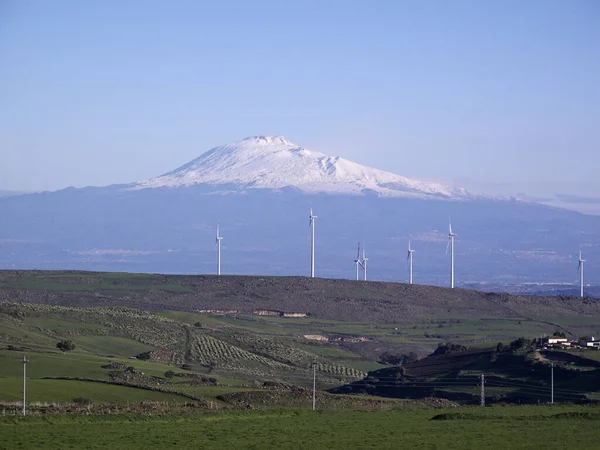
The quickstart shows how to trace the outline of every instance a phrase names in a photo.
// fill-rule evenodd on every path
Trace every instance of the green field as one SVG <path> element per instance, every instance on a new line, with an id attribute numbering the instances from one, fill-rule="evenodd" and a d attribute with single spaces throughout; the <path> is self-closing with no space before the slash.
<path id="1" fill-rule="evenodd" d="M 557 406 L 553 407 L 529 407 L 453 409 L 413 409 L 375 412 L 333 411 L 312 412 L 305 410 L 261 411 L 245 413 L 190 413 L 152 416 L 134 415 L 83 416 L 75 415 L 20 418 L 0 417 L 0 449 L 113 448 L 156 448 L 175 447 L 179 448 L 280 449 L 383 449 L 466 449 L 536 449 L 559 448 L 596 449 L 600 416 L 600 411 L 594 408 Z"/>
<path id="2" fill-rule="evenodd" d="M 27 384 L 27 397 L 28 403 L 36 402 L 65 403 L 71 402 L 76 398 L 84 398 L 94 403 L 101 403 L 122 404 L 130 402 L 153 401 L 169 401 L 190 402 L 188 398 L 174 394 L 149 391 L 149 390 L 102 383 L 84 381 L 43 379 L 30 379 Z M 22 379 L 16 378 L 2 378 L 0 382 L 0 394 L 2 399 L 9 402 L 22 401 Z"/>

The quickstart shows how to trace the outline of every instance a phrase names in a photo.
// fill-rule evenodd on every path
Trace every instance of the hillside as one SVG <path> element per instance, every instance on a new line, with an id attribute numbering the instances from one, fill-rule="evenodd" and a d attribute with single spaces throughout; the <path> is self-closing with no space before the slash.
<path id="1" fill-rule="evenodd" d="M 538 319 L 552 317 L 593 317 L 600 314 L 600 302 L 576 297 L 528 296 L 482 292 L 397 283 L 369 282 L 328 279 L 313 279 L 300 277 L 188 276 L 78 272 L 18 271 L 1 271 L 0 276 L 0 301 L 23 301 L 68 306 L 125 306 L 151 310 L 179 310 L 193 312 L 204 309 L 227 309 L 247 313 L 259 309 L 306 313 L 317 318 L 347 321 L 363 321 L 377 323 L 405 323 L 418 320 L 449 317 Z"/>
<path id="2" fill-rule="evenodd" d="M 221 395 L 252 389 L 262 390 L 271 386 L 312 386 L 312 364 L 316 366 L 319 389 L 328 389 L 362 379 L 367 372 L 387 367 L 381 360 L 383 353 L 428 355 L 442 341 L 460 342 L 476 348 L 509 341 L 520 336 L 534 337 L 560 329 L 572 335 L 598 334 L 598 303 L 589 299 L 503 295 L 402 284 L 302 278 L 253 277 L 177 276 L 117 273 L 0 271 L 0 359 L 5 370 L 0 370 L 0 400 L 15 398 L 22 354 L 27 353 L 41 396 L 52 385 L 61 399 L 68 395 L 69 386 L 79 392 L 102 396 L 101 388 L 90 390 L 89 383 L 113 383 L 130 389 L 140 387 L 158 390 L 156 395 L 215 399 Z M 77 348 L 73 353 L 62 354 L 55 347 L 60 340 L 71 340 Z M 130 394 L 132 399 L 141 397 L 137 391 Z M 225 385 L 217 390 L 213 382 Z M 178 375 L 165 376 L 170 370 Z"/>
<path id="3" fill-rule="evenodd" d="M 600 371 L 597 350 L 542 351 L 536 345 L 527 341 L 523 347 L 517 348 L 510 346 L 482 349 L 478 348 L 443 354 L 433 354 L 414 362 L 407 363 L 400 367 L 385 368 L 371 372 L 364 379 L 330 390 L 335 393 L 372 395 L 395 398 L 419 398 L 436 397 L 473 405 L 480 405 L 482 374 L 485 388 L 483 392 L 486 404 L 495 403 L 536 404 L 554 401 L 558 403 L 576 402 L 583 403 L 600 401 Z"/>

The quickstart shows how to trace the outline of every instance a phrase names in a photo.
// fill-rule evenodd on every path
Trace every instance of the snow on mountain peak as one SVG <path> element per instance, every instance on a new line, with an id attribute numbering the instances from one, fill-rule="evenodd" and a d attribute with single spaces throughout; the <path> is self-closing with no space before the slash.
<path id="1" fill-rule="evenodd" d="M 298 146 L 281 136 L 253 136 L 234 143 L 213 148 L 196 159 L 164 175 L 134 184 L 133 189 L 191 186 L 199 184 L 218 185 L 236 185 L 243 189 L 250 188 L 279 189 L 287 187 L 293 187 L 305 192 L 353 195 L 364 195 L 368 193 L 388 197 L 447 198 L 455 199 L 472 197 L 472 194 L 462 189 L 452 189 L 441 184 L 410 179 L 381 170 L 360 165 L 340 157 L 333 157 Z"/>

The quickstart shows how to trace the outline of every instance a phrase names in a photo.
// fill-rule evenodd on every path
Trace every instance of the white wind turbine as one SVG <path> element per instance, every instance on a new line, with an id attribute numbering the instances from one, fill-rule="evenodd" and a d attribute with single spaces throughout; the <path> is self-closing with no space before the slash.
<path id="1" fill-rule="evenodd" d="M 364 275 L 364 281 L 367 281 L 367 261 L 370 259 L 366 257 L 366 252 L 365 247 L 363 247 L 362 260 L 362 264 Z"/>
<path id="2" fill-rule="evenodd" d="M 221 275 L 221 242 L 223 238 L 224 237 L 220 236 L 219 223 L 217 226 L 216 238 L 215 242 L 217 247 L 217 275 Z"/>
<path id="3" fill-rule="evenodd" d="M 364 267 L 363 266 L 360 253 L 360 241 L 358 244 L 357 257 L 354 261 L 354 262 L 356 269 L 356 279 L 358 282 L 359 278 L 359 266 L 362 267 Z"/>
<path id="4" fill-rule="evenodd" d="M 314 255 L 315 247 L 315 220 L 318 216 L 313 215 L 313 211 L 311 207 L 310 212 L 309 221 L 309 225 L 311 228 L 311 277 L 314 278 L 315 274 L 315 259 Z"/>
<path id="5" fill-rule="evenodd" d="M 409 284 L 413 284 L 413 255 L 414 251 L 411 247 L 411 243 L 410 238 L 408 244 L 408 249 L 407 260 L 409 264 Z"/>
<path id="6" fill-rule="evenodd" d="M 582 252 L 580 249 L 579 256 L 579 264 L 578 266 L 580 278 L 580 295 L 583 299 L 584 295 L 584 264 L 585 260 L 582 259 Z"/>
<path id="7" fill-rule="evenodd" d="M 451 220 L 449 220 L 449 240 L 448 245 L 446 251 L 446 255 L 448 252 L 448 248 L 451 247 L 451 288 L 454 289 L 455 259 L 455 237 L 457 236 L 452 230 Z"/>

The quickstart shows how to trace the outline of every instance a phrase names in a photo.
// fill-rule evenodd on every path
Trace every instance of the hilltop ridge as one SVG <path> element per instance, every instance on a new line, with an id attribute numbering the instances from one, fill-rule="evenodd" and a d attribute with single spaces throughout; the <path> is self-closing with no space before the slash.
<path id="1" fill-rule="evenodd" d="M 580 316 L 594 317 L 600 315 L 600 302 L 589 298 L 540 296 L 491 293 L 431 286 L 398 283 L 298 277 L 183 275 L 128 274 L 64 271 L 0 271 L 0 301 L 18 301 L 67 306 L 125 306 L 151 310 L 172 309 L 190 311 L 213 308 L 220 308 L 249 312 L 260 308 L 290 312 L 303 312 L 319 318 L 347 321 L 368 321 L 376 323 L 399 323 L 441 317 L 506 317 L 530 319 L 563 316 L 567 317 Z"/>

